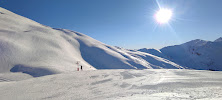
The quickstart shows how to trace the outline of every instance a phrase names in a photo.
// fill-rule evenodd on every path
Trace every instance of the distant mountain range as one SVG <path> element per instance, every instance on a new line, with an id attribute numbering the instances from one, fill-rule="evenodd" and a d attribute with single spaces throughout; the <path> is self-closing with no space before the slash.
<path id="1" fill-rule="evenodd" d="M 64 29 L 53 28 L 43 25 L 31 20 L 13 13 L 5 9 L 0 8 L 0 68 L 0 73 L 5 72 L 21 72 L 26 73 L 35 77 L 64 72 L 76 71 L 79 66 L 83 66 L 83 70 L 110 69 L 157 69 L 161 68 L 174 69 L 194 69 L 217 70 L 222 70 L 222 38 L 217 39 L 213 42 L 201 40 L 195 40 L 179 45 L 171 46 L 163 48 L 159 50 L 153 49 L 148 49 L 130 50 L 113 46 L 108 45 L 94 39 L 81 33 L 68 30 Z"/>
<path id="2" fill-rule="evenodd" d="M 159 50 L 151 49 L 139 49 L 139 51 L 140 51 L 152 54 L 167 59 L 176 63 L 184 67 L 184 68 L 193 69 L 215 70 L 222 70 L 222 39 L 221 37 L 213 41 L 206 41 L 198 39 L 190 41 L 186 43 L 179 45 L 165 47 Z"/>

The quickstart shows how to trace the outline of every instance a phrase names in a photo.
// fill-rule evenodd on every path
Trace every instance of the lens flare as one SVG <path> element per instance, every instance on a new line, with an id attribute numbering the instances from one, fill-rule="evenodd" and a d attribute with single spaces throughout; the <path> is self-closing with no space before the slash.
<path id="1" fill-rule="evenodd" d="M 166 23 L 171 19 L 172 15 L 173 14 L 171 10 L 169 9 L 161 8 L 163 9 L 161 9 L 158 11 L 157 12 L 155 15 L 155 18 L 157 22 L 161 24 Z"/>

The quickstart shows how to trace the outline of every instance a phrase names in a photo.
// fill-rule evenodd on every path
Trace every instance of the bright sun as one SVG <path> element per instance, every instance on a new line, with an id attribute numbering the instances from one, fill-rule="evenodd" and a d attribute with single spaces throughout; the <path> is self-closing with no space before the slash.
<path id="1" fill-rule="evenodd" d="M 169 9 L 161 8 L 163 9 L 161 9 L 158 11 L 157 12 L 155 15 L 155 18 L 157 22 L 161 24 L 166 23 L 171 19 L 172 15 L 172 11 Z"/>

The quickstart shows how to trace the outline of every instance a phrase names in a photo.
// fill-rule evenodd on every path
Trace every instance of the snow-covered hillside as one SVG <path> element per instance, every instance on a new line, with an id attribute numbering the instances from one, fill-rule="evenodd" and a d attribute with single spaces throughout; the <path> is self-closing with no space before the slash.
<path id="1" fill-rule="evenodd" d="M 212 42 L 210 41 L 206 41 L 198 39 L 190 41 L 186 43 L 179 45 L 165 47 L 159 50 L 152 49 L 148 49 L 144 48 L 145 49 L 141 49 L 137 50 L 140 51 L 148 53 L 164 58 L 172 61 L 184 67 L 184 68 L 193 69 L 215 70 L 222 70 L 222 47 L 222 38 L 218 38 L 218 39 Z"/>
<path id="2" fill-rule="evenodd" d="M 185 67 L 196 69 L 215 70 L 222 70 L 222 61 L 221 63 L 222 55 L 222 44 L 221 37 L 213 42 L 209 41 L 199 40 L 200 39 L 195 40 L 179 45 L 166 47 L 161 49 L 160 51 L 165 55 L 169 57 L 169 59 L 173 61 L 182 66 L 187 66 Z"/>
<path id="3" fill-rule="evenodd" d="M 132 51 L 111 46 L 107 45 L 81 33 L 68 30 L 48 27 L 26 18 L 13 13 L 7 10 L 0 8 L 0 47 L 0 73 L 7 72 L 21 72 L 29 74 L 35 77 L 58 73 L 72 71 L 76 71 L 78 66 L 76 63 L 79 62 L 79 65 L 82 65 L 84 70 L 107 69 L 120 69 L 157 68 L 182 68 L 182 67 L 170 61 L 160 57 L 150 54 L 142 52 L 136 51 Z"/>
<path id="4" fill-rule="evenodd" d="M 61 72 L 72 71 L 76 70 L 77 66 L 76 62 L 79 61 L 81 65 L 83 65 L 85 70 L 95 69 L 82 58 L 79 48 L 80 46 L 79 42 L 71 37 L 70 34 L 65 33 L 40 24 L 31 20 L 15 14 L 2 8 L 0 8 L 1 13 L 0 16 L 0 72 L 10 72 L 8 71 L 17 72 L 24 72 L 30 74 L 34 76 L 41 76 L 47 74 L 52 74 Z M 79 33 L 72 33 L 72 37 L 84 37 Z"/>
<path id="5" fill-rule="evenodd" d="M 186 43 L 179 45 L 165 47 L 159 50 L 153 49 L 149 49 L 145 48 L 137 50 L 139 51 L 152 54 L 162 58 L 164 58 L 174 62 L 185 68 L 190 69 L 194 69 L 213 70 L 222 70 L 222 61 L 221 63 L 222 55 L 222 39 L 221 37 L 213 41 L 207 41 L 198 39 L 190 41 Z"/>

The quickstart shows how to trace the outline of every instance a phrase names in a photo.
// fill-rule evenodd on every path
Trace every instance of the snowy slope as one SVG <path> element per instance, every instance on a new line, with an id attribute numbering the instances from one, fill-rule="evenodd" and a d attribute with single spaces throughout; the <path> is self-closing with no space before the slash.
<path id="1" fill-rule="evenodd" d="M 26 73 L 35 77 L 47 75 L 64 72 L 76 71 L 79 66 L 75 63 L 79 62 L 79 65 L 82 65 L 84 70 L 107 69 L 121 69 L 154 68 L 182 68 L 182 67 L 168 60 L 150 54 L 137 51 L 132 51 L 119 48 L 107 45 L 81 33 L 68 30 L 64 29 L 53 28 L 46 26 L 40 24 L 36 22 L 13 13 L 7 10 L 0 8 L 0 47 L 0 73 L 7 72 L 21 72 Z"/>
<path id="2" fill-rule="evenodd" d="M 160 50 L 152 48 L 144 48 L 136 50 L 139 51 L 151 54 L 159 57 L 166 58 L 167 58 L 166 55 L 163 54 Z"/>
<path id="3" fill-rule="evenodd" d="M 19 81 L 14 81 L 0 82 L 0 99 L 3 100 L 68 100 L 221 100 L 222 98 L 222 72 L 218 72 L 198 70 L 172 69 L 149 69 L 145 70 L 102 70 L 74 72 L 51 75 Z"/>
<path id="4" fill-rule="evenodd" d="M 221 63 L 222 55 L 222 39 L 221 37 L 213 41 L 207 41 L 198 39 L 190 41 L 186 43 L 179 45 L 177 45 L 165 47 L 159 50 L 155 49 L 149 49 L 147 48 L 139 49 L 136 51 L 139 51 L 151 54 L 162 58 L 167 59 L 185 68 L 189 69 L 193 69 L 212 70 L 222 70 L 222 61 Z"/>
<path id="5" fill-rule="evenodd" d="M 46 74 L 52 74 L 61 72 L 72 71 L 76 70 L 77 66 L 75 62 L 80 61 L 81 65 L 83 65 L 85 70 L 95 69 L 83 59 L 80 53 L 79 47 L 80 45 L 78 41 L 74 39 L 68 40 L 70 37 L 65 34 L 64 33 L 45 26 L 31 20 L 15 14 L 0 7 L 1 14 L 0 15 L 0 72 L 9 72 L 10 70 L 14 72 L 19 71 L 28 73 L 36 76 L 35 74 L 45 75 Z M 73 35 L 78 35 L 73 33 Z"/>
<path id="6" fill-rule="evenodd" d="M 222 37 L 219 38 L 214 41 L 215 42 L 222 42 Z"/>
<path id="7" fill-rule="evenodd" d="M 206 41 L 198 39 L 197 40 L 193 40 L 189 42 L 179 45 L 171 46 L 160 49 L 160 51 L 172 61 L 182 66 L 186 66 L 188 68 L 196 69 L 215 70 L 222 70 L 222 61 L 221 63 L 222 55 L 222 38 L 220 38 L 212 42 L 210 41 Z"/>

